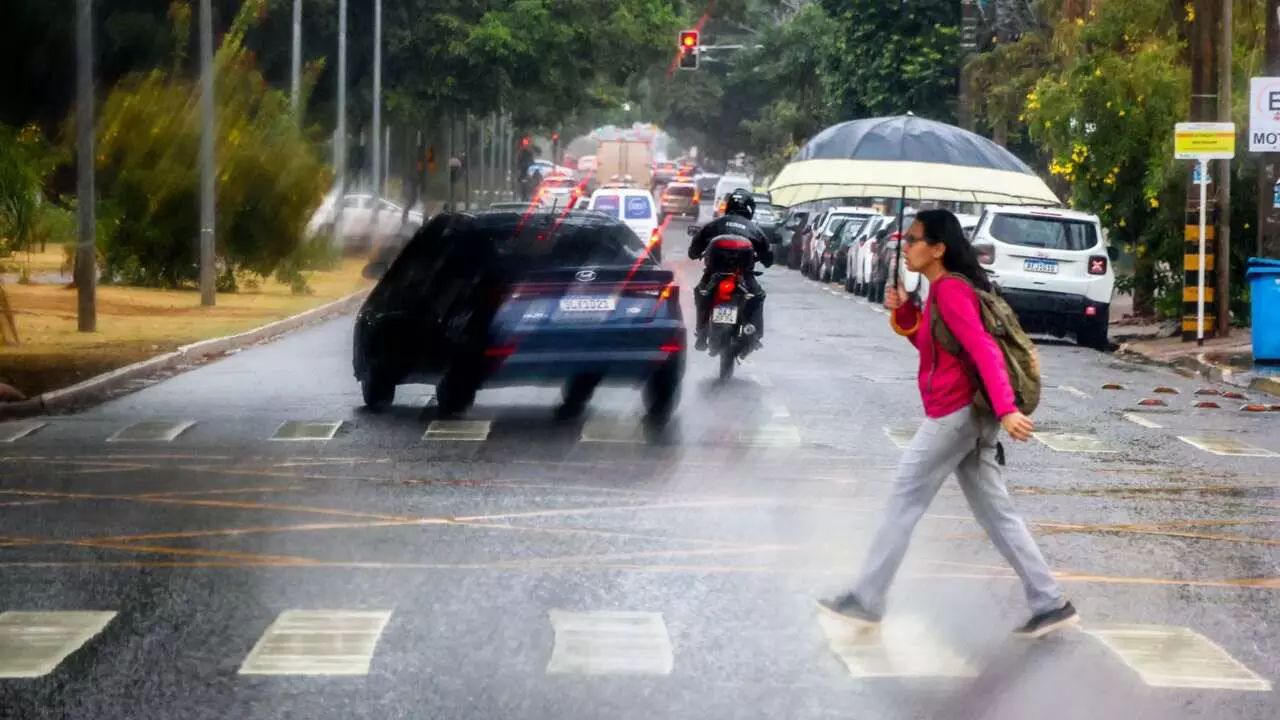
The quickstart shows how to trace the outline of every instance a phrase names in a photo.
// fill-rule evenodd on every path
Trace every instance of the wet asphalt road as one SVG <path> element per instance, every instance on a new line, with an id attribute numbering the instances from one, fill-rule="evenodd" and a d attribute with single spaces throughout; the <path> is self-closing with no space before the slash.
<path id="1" fill-rule="evenodd" d="M 768 292 L 768 343 L 727 384 L 716 383 L 713 359 L 692 355 L 678 419 L 661 438 L 640 435 L 637 391 L 600 390 L 584 423 L 551 423 L 555 389 L 483 392 L 467 426 L 433 427 L 429 387 L 402 387 L 392 412 L 364 414 L 350 369 L 350 320 L 340 319 L 178 376 L 79 415 L 39 419 L 46 424 L 0 450 L 0 718 L 1029 718 L 1275 718 L 1280 678 L 1280 414 L 1240 413 L 1242 401 L 1219 398 L 1222 410 L 1191 409 L 1198 382 L 1062 343 L 1043 344 L 1047 396 L 1037 416 L 1043 439 L 1009 449 L 1008 483 L 1084 620 L 1081 627 L 1030 643 L 1009 636 L 1026 615 L 1018 582 L 972 520 L 956 486 L 948 484 L 920 526 L 881 634 L 848 637 L 817 622 L 813 599 L 842 589 L 857 570 L 888 493 L 901 435 L 920 421 L 913 349 L 866 303 L 777 267 L 761 279 Z M 172 441 L 107 441 L 113 433 L 140 421 L 195 422 Z M 328 440 L 269 440 L 288 421 L 342 422 Z M 683 259 L 684 225 L 667 233 L 667 257 L 692 287 L 698 267 Z M 1182 438 L 1232 440 L 1254 456 L 1217 455 Z M 1142 398 L 1163 398 L 1168 408 L 1136 408 Z M 28 426 L 0 425 L 0 441 Z"/>

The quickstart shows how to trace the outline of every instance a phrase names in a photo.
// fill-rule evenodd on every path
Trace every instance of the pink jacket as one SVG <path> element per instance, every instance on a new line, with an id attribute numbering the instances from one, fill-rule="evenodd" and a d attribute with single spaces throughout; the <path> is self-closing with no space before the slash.
<path id="1" fill-rule="evenodd" d="M 1017 411 L 1002 352 L 995 341 L 982 325 L 977 296 L 972 287 L 959 278 L 943 277 L 931 286 L 930 295 L 922 311 L 909 302 L 894 312 L 892 319 L 895 330 L 910 339 L 920 354 L 918 381 L 926 415 L 931 418 L 940 418 L 962 409 L 971 402 L 977 389 L 965 367 L 966 363 L 977 370 L 996 414 L 1000 418 Z M 962 347 L 964 358 L 949 353 L 940 346 L 935 350 L 930 321 L 935 296 L 943 321 Z"/>

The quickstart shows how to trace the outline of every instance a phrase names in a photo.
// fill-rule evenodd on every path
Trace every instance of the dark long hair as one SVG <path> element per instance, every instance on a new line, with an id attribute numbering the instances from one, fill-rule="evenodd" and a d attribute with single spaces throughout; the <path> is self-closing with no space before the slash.
<path id="1" fill-rule="evenodd" d="M 966 276 L 976 288 L 989 292 L 993 289 L 987 274 L 980 264 L 976 252 L 964 234 L 961 224 L 953 213 L 945 209 L 931 209 L 918 212 L 914 220 L 922 224 L 924 239 L 929 245 L 944 244 L 945 250 L 942 263 L 946 271 Z"/>

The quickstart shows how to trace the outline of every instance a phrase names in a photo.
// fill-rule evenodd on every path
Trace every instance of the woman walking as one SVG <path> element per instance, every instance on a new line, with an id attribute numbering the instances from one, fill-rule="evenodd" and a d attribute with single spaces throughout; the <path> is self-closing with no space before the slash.
<path id="1" fill-rule="evenodd" d="M 887 592 L 907 551 L 912 532 L 947 477 L 954 473 L 978 523 L 1021 579 L 1033 617 L 1014 632 L 1035 638 L 1079 621 L 1075 608 L 1066 600 L 1024 522 L 1015 514 L 997 462 L 997 436 L 1001 426 L 1015 441 L 1028 441 L 1034 426 L 1031 420 L 1017 409 L 1002 352 L 982 323 L 975 287 L 989 292 L 992 288 L 956 217 L 947 210 L 929 210 L 918 213 L 904 240 L 907 267 L 929 279 L 930 297 L 918 310 L 900 288 L 887 291 L 885 304 L 895 331 L 911 340 L 920 354 L 918 383 L 927 417 L 903 456 L 885 518 L 875 537 L 861 576 L 849 593 L 818 603 L 824 611 L 863 625 L 877 625 L 883 616 Z M 963 351 L 954 356 L 936 343 L 930 330 L 931 314 L 935 309 Z M 977 389 L 966 367 L 974 368 L 995 415 L 978 411 L 971 403 Z"/>

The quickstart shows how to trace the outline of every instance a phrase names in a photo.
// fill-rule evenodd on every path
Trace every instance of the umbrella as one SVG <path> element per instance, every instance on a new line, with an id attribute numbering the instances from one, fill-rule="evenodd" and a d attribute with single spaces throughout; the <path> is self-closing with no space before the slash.
<path id="1" fill-rule="evenodd" d="M 1013 154 L 989 140 L 958 127 L 910 115 L 885 117 L 849 121 L 832 126 L 812 137 L 780 173 L 769 188 L 775 205 L 791 206 L 810 201 L 844 198 L 900 197 L 897 231 L 902 232 L 902 209 L 909 200 L 930 200 L 984 204 L 1058 206 L 1062 203 L 1041 178 Z M 895 284 L 901 280 L 899 268 L 894 267 Z M 900 263 L 900 253 L 896 253 L 895 266 Z"/>
<path id="2" fill-rule="evenodd" d="M 990 204 L 1061 206 L 1061 202 L 1049 187 L 1021 160 L 993 142 L 961 128 L 909 115 L 856 120 L 833 125 L 811 138 L 771 184 L 770 191 L 776 204 L 790 206 L 810 201 L 854 197 L 901 197 L 905 200 L 930 200 Z"/>

